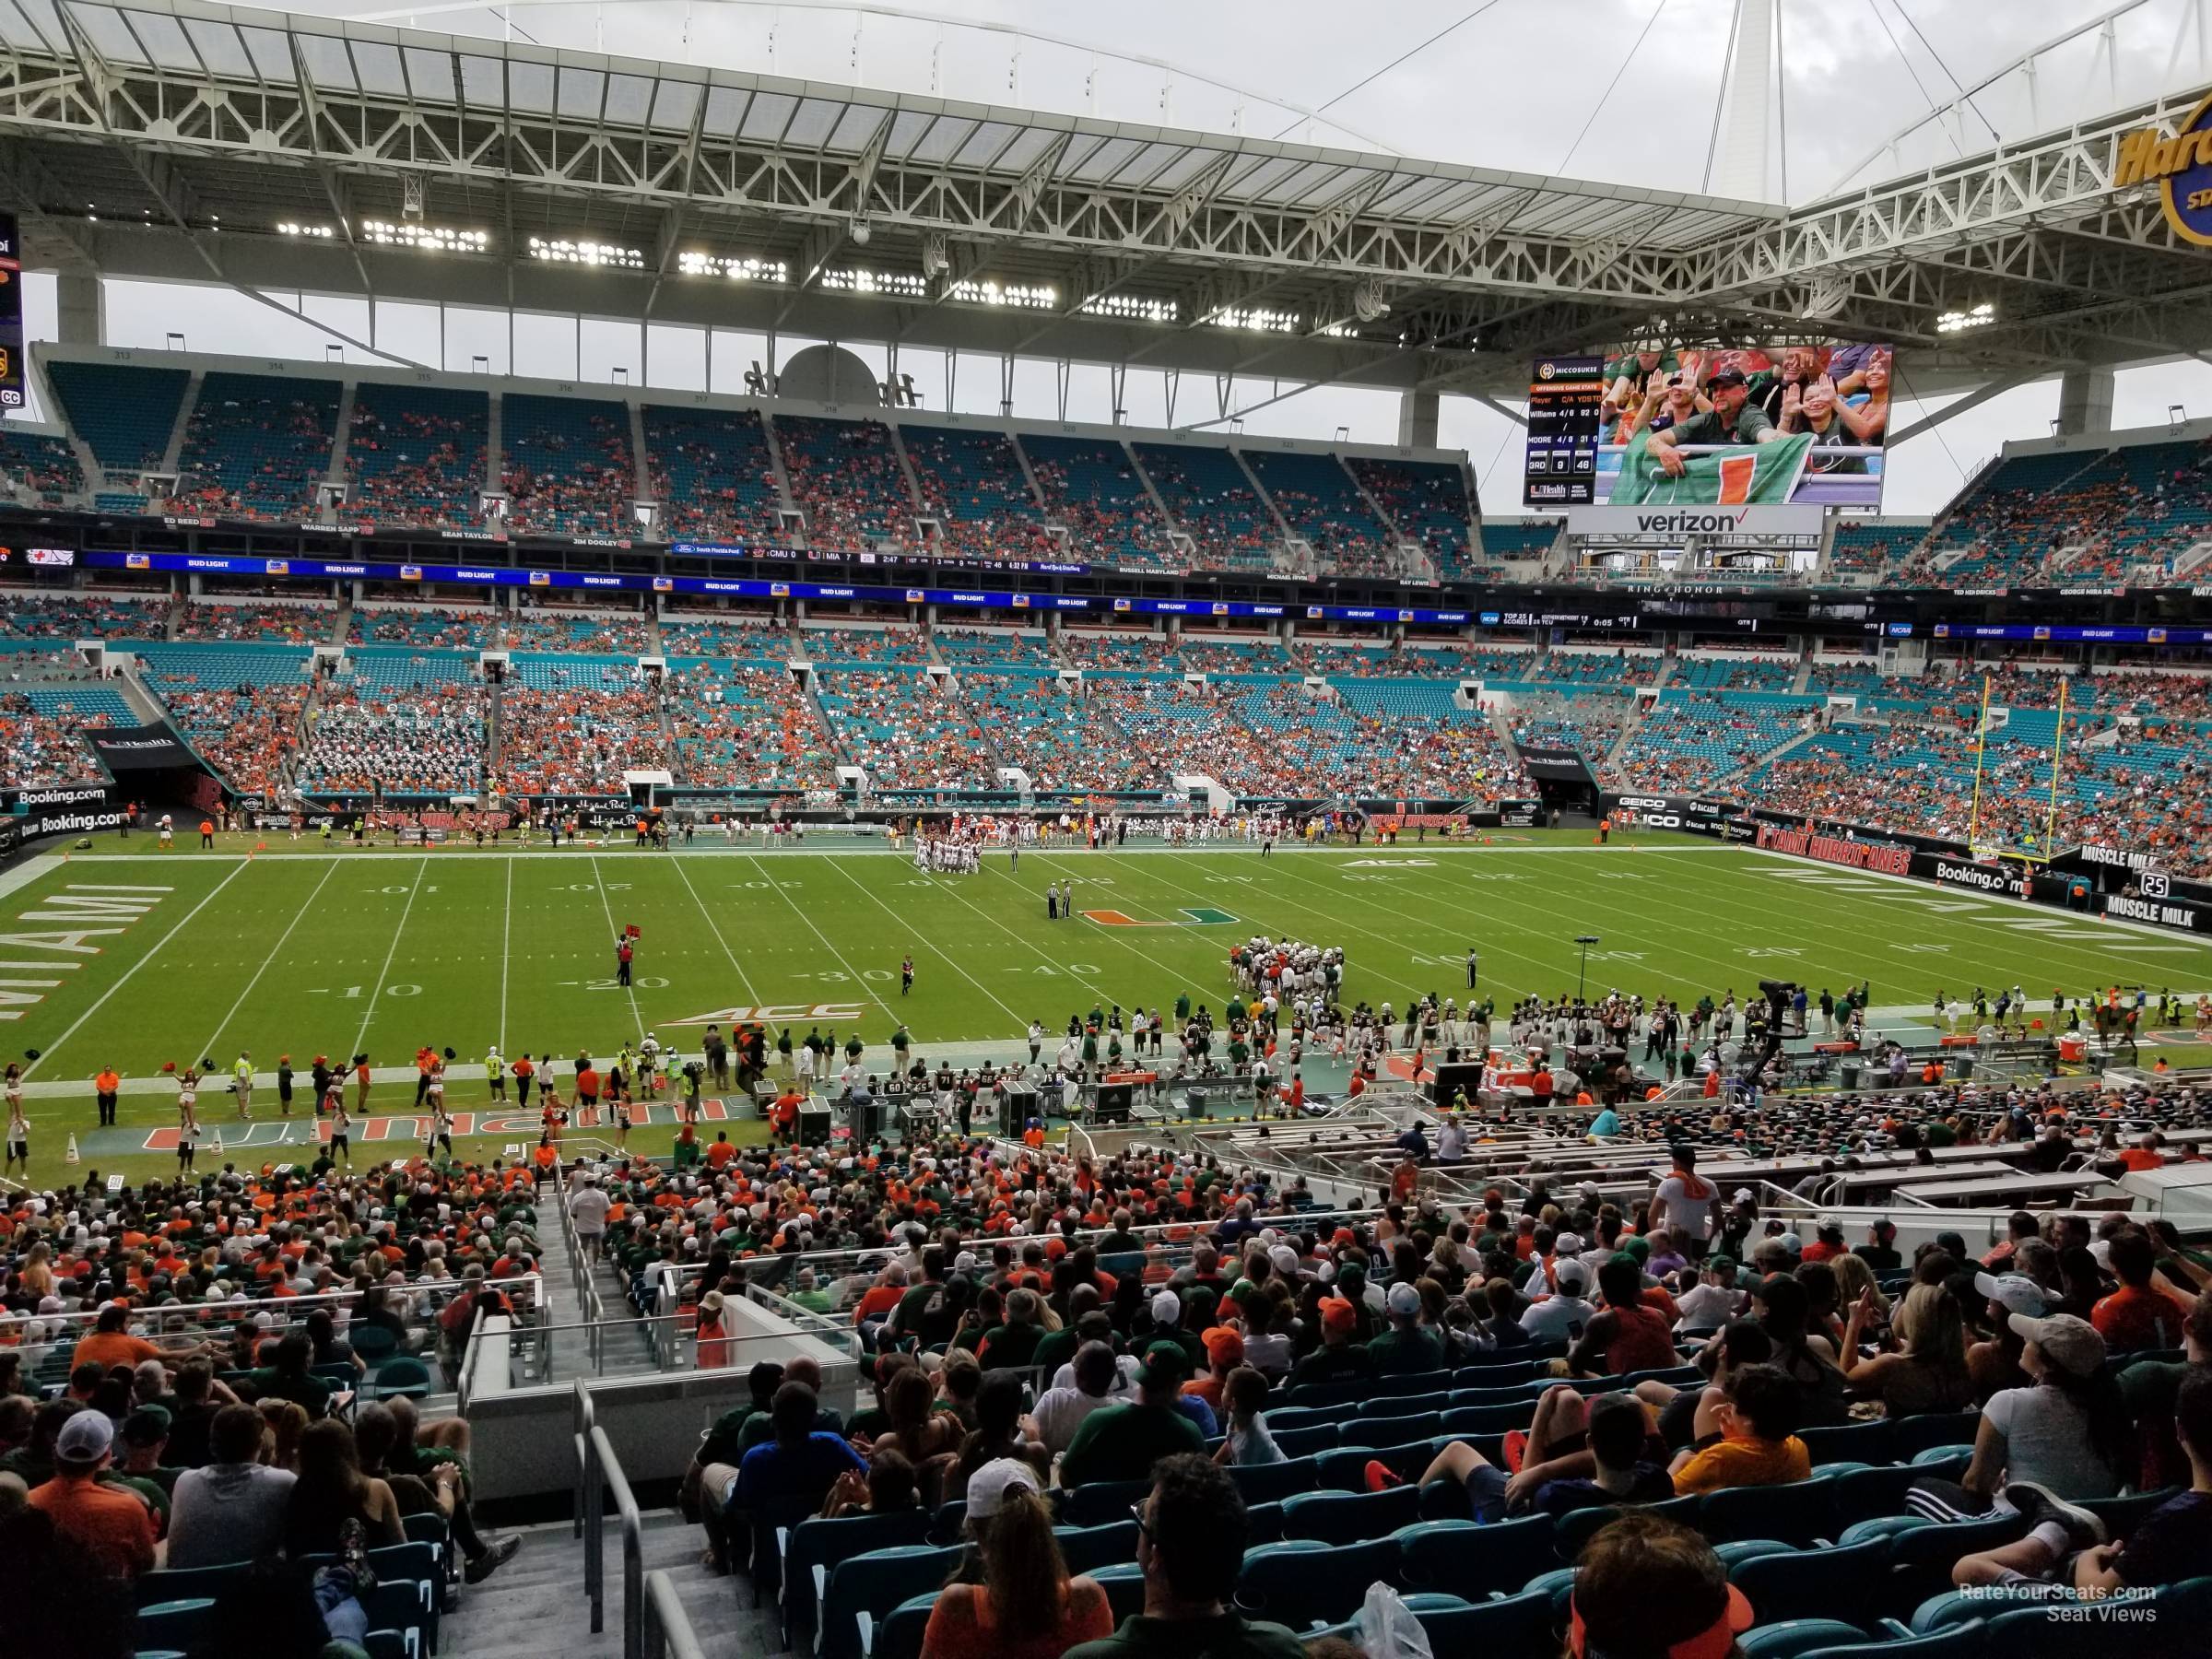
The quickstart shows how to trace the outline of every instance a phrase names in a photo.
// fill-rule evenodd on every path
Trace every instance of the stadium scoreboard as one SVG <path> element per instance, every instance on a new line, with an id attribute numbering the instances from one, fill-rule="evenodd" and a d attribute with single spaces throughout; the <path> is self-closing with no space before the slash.
<path id="1" fill-rule="evenodd" d="M 18 219 L 14 214 L 0 212 L 0 409 L 20 409 L 24 403 L 22 267 Z"/>
<path id="2" fill-rule="evenodd" d="M 1547 358 L 1535 364 L 1530 384 L 1524 460 L 1524 504 L 1534 506 L 1589 505 L 1594 501 L 1602 423 L 1606 359 L 1601 356 Z"/>

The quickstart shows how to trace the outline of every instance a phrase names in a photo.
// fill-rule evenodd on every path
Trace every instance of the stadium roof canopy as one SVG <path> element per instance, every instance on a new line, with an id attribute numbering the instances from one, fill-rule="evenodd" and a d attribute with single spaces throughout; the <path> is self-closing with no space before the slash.
<path id="1" fill-rule="evenodd" d="M 1501 394 L 1524 386 L 1532 358 L 1647 335 L 1872 337 L 1911 347 L 1915 392 L 1959 389 L 2084 365 L 2150 360 L 2212 342 L 2212 255 L 2169 229 L 2152 187 L 2110 188 L 2119 135 L 2185 117 L 2194 99 L 2171 98 L 1794 208 L 1005 108 L 181 0 L 0 0 L 0 202 L 21 214 L 27 264 L 58 271 L 629 319 L 1213 373 Z M 1985 305 L 1991 321 L 1959 332 L 1938 321 Z"/>

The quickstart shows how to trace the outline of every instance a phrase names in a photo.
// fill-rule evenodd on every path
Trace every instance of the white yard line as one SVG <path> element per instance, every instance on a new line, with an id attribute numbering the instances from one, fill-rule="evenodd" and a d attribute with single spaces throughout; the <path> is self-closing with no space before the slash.
<path id="1" fill-rule="evenodd" d="M 510 858 L 505 874 L 505 898 L 503 913 L 500 1012 L 496 1030 L 500 1050 L 504 1053 L 504 1029 L 507 1010 L 511 946 L 513 863 Z"/>
<path id="2" fill-rule="evenodd" d="M 58 1050 L 149 961 L 157 955 L 248 866 L 248 861 L 241 857 L 232 870 L 149 950 L 124 971 L 110 987 L 52 1043 L 41 1051 L 41 1058 L 26 1065 L 23 1076 L 28 1078 Z"/>
<path id="3" fill-rule="evenodd" d="M 924 947 L 941 959 L 1026 1030 L 1026 1022 L 1022 1016 L 971 974 L 947 952 L 924 939 Z M 840 866 L 839 872 L 899 925 L 911 931 L 910 925 L 902 921 L 894 911 L 870 889 Z M 880 1006 L 890 1011 L 889 1005 L 877 999 Z"/>
<path id="4" fill-rule="evenodd" d="M 888 1014 L 896 1015 L 891 1006 L 869 988 L 869 983 L 861 973 L 836 947 L 805 911 L 756 861 L 756 866 L 761 877 L 809 929 L 838 962 L 863 996 Z"/>
<path id="5" fill-rule="evenodd" d="M 416 896 L 421 890 L 428 869 L 428 860 L 424 857 L 420 862 L 416 880 L 410 885 L 402 914 L 369 1001 L 352 1052 L 357 1054 L 364 1052 L 362 1045 L 373 1017 L 374 1009 L 387 978 Z"/>
<path id="6" fill-rule="evenodd" d="M 700 911 L 704 920 L 743 985 L 748 999 L 755 1006 L 759 1006 L 759 1000 L 749 979 L 713 916 L 698 893 L 688 873 L 678 864 L 677 872 Z"/>
<path id="7" fill-rule="evenodd" d="M 213 1057 L 217 1053 L 216 1042 L 228 1028 L 302 919 L 308 914 L 336 868 L 335 864 L 309 895 L 263 961 L 240 993 L 230 1008 L 201 1048 L 202 1057 Z"/>
<path id="8" fill-rule="evenodd" d="M 594 854 L 591 861 L 594 883 L 599 891 L 610 939 L 618 940 L 621 935 L 620 926 L 616 923 L 597 858 Z M 646 1030 L 636 999 L 633 986 L 625 986 L 632 1016 L 632 1028 L 641 1037 Z"/>

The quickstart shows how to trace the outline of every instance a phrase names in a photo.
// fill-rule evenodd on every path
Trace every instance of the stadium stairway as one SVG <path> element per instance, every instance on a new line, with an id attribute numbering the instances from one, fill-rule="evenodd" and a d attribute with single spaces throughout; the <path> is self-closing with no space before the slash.
<path id="1" fill-rule="evenodd" d="M 182 448 L 189 431 L 193 414 L 198 403 L 206 380 L 206 371 L 193 370 L 184 394 L 180 399 L 175 420 L 163 453 L 159 470 L 173 479 L 179 473 Z"/>
<path id="2" fill-rule="evenodd" d="M 583 1549 L 566 1521 L 519 1529 L 524 1547 L 495 1576 L 463 1591 L 459 1608 L 444 1618 L 441 1651 L 467 1659 L 540 1659 L 554 1653 L 564 1659 L 618 1659 L 623 1651 L 621 1530 L 610 1508 L 606 1528 L 605 1630 L 591 1634 L 583 1580 Z M 745 1578 L 712 1576 L 700 1563 L 703 1534 L 671 1509 L 643 1511 L 641 1533 L 642 1568 L 668 1574 L 707 1659 L 759 1659 L 785 1649 L 773 1600 L 755 1610 Z"/>

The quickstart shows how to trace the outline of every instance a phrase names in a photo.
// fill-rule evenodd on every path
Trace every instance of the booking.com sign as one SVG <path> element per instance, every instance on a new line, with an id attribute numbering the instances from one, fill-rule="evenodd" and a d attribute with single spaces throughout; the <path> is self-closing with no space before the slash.
<path id="1" fill-rule="evenodd" d="M 2119 141 L 2112 182 L 2114 190 L 2156 181 L 2160 186 L 2165 217 L 2176 234 L 2195 244 L 2212 247 L 2212 96 L 2199 102 L 2171 138 L 2154 127 L 2125 134 Z"/>

